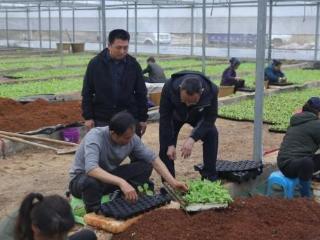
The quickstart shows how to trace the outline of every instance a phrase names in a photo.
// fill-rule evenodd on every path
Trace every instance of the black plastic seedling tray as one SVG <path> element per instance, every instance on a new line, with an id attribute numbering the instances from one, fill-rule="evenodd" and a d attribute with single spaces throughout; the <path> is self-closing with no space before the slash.
<path id="1" fill-rule="evenodd" d="M 165 205 L 171 201 L 170 196 L 166 195 L 159 194 L 151 196 L 145 195 L 141 195 L 136 202 L 132 203 L 127 201 L 123 198 L 117 198 L 110 202 L 101 205 L 101 209 L 102 213 L 107 217 L 112 217 L 116 219 L 123 220 L 136 216 L 140 214 Z"/>
<path id="2" fill-rule="evenodd" d="M 285 83 L 277 82 L 272 82 L 274 83 L 270 82 L 269 81 L 269 85 L 276 86 L 286 86 L 293 85 L 293 83 L 289 82 L 283 82 Z"/>
<path id="3" fill-rule="evenodd" d="M 238 88 L 237 91 L 248 92 L 255 92 L 255 88 L 245 87 L 241 87 L 243 88 Z"/>
<path id="4" fill-rule="evenodd" d="M 262 173 L 263 169 L 263 165 L 261 162 L 251 161 L 253 160 L 234 161 L 218 160 L 216 163 L 216 170 L 218 174 L 219 178 L 226 179 L 230 181 L 241 183 L 255 178 Z M 194 166 L 194 170 L 201 172 L 203 168 L 203 164 L 199 164 Z"/>

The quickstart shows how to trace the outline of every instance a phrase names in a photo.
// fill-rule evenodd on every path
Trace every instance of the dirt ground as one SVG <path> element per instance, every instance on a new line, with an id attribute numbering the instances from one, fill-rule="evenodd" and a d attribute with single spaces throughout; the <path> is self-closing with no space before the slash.
<path id="1" fill-rule="evenodd" d="M 319 239 L 320 231 L 319 226 L 320 220 L 319 216 L 320 212 L 320 205 L 316 202 L 305 199 L 299 198 L 292 200 L 288 200 L 281 198 L 269 198 L 260 196 L 246 199 L 236 199 L 227 210 L 213 210 L 205 211 L 195 214 L 186 215 L 182 210 L 170 209 L 153 211 L 144 215 L 137 223 L 133 225 L 126 231 L 113 237 L 114 240 L 164 240 L 168 239 L 175 240 L 192 240 L 197 239 L 206 240 L 233 240 L 237 239 L 246 240 L 268 240 L 272 239 L 291 240 L 314 240 Z"/>
<path id="2" fill-rule="evenodd" d="M 5 159 L 0 159 L 0 219 L 17 207 L 19 203 L 26 194 L 32 191 L 36 191 L 46 194 L 51 194 L 55 193 L 63 195 L 67 189 L 68 181 L 68 170 L 73 159 L 73 155 L 56 155 L 52 152 L 38 149 L 27 149 L 14 155 L 9 156 Z M 219 154 L 217 158 L 227 160 L 240 160 L 251 159 L 253 144 L 253 124 L 245 122 L 237 122 L 218 119 L 217 124 L 219 131 Z M 183 180 L 198 177 L 198 173 L 193 171 L 193 165 L 202 161 L 202 147 L 199 141 L 195 146 L 191 158 L 183 160 L 179 157 L 176 161 L 177 178 Z M 158 123 L 149 123 L 146 134 L 143 137 L 143 141 L 157 153 L 159 149 L 158 136 Z M 268 126 L 264 125 L 264 151 L 268 151 L 279 147 L 284 135 L 267 132 Z M 179 136 L 177 148 L 179 152 L 184 139 L 189 135 L 191 128 L 186 124 L 182 129 Z M 159 177 L 153 172 L 153 178 L 159 186 Z"/>

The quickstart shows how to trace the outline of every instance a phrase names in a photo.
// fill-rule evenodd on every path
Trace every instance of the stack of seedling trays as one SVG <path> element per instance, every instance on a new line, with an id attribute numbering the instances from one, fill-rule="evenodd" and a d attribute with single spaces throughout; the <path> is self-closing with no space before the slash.
<path id="1" fill-rule="evenodd" d="M 143 213 L 162 206 L 168 204 L 171 200 L 170 196 L 166 195 L 158 194 L 151 196 L 141 194 L 136 202 L 129 202 L 122 197 L 117 198 L 111 201 L 112 202 L 105 203 L 101 205 L 101 210 L 103 214 L 107 217 L 111 217 L 120 220 L 125 220 Z"/>
<path id="2" fill-rule="evenodd" d="M 263 172 L 263 164 L 260 162 L 249 160 L 236 161 L 218 160 L 216 163 L 216 169 L 219 178 L 228 180 L 234 182 L 241 183 L 247 181 L 251 179 L 254 179 Z M 200 175 L 203 170 L 203 164 L 199 164 L 194 166 L 195 170 L 200 172 Z"/>

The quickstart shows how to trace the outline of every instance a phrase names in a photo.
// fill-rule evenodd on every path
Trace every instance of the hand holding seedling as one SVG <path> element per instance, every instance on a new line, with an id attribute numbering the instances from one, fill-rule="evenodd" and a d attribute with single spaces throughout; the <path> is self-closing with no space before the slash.
<path id="1" fill-rule="evenodd" d="M 188 187 L 187 184 L 186 184 L 182 182 L 180 182 L 176 180 L 172 187 L 176 190 L 184 192 L 187 192 L 188 191 Z"/>
<path id="2" fill-rule="evenodd" d="M 193 145 L 195 142 L 193 138 L 189 137 L 183 144 L 182 148 L 181 149 L 181 155 L 184 159 L 189 157 L 190 156 L 192 151 Z"/>
<path id="3" fill-rule="evenodd" d="M 133 202 L 137 201 L 138 197 L 136 190 L 126 181 L 125 180 L 120 184 L 120 188 L 124 195 L 126 200 L 132 202 Z"/>
<path id="4" fill-rule="evenodd" d="M 176 158 L 176 150 L 175 146 L 171 145 L 173 146 L 169 146 L 167 152 L 167 156 L 168 156 L 170 160 L 175 160 Z"/>

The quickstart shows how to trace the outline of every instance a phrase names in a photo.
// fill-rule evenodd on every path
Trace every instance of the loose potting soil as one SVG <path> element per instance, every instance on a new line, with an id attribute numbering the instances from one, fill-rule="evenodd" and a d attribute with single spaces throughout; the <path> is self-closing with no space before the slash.
<path id="1" fill-rule="evenodd" d="M 53 126 L 59 124 L 65 124 L 65 125 L 77 122 L 83 120 L 81 114 L 80 101 L 76 101 L 58 102 L 54 103 L 39 99 L 33 102 L 25 104 L 20 103 L 11 99 L 5 98 L 0 98 L 0 130 L 6 131 L 17 132 L 22 132 L 34 130 L 44 127 L 49 126 Z"/>
<path id="2" fill-rule="evenodd" d="M 289 200 L 277 198 L 256 197 L 245 199 L 236 199 L 227 210 L 212 210 L 206 211 L 192 215 L 187 215 L 181 210 L 166 209 L 153 211 L 144 215 L 137 223 L 133 225 L 126 231 L 113 237 L 112 240 L 126 240 L 130 239 L 143 240 L 201 240 L 205 239 L 216 240 L 269 240 L 273 239 L 282 240 L 316 240 L 320 239 L 320 204 L 313 201 L 305 199 L 299 199 Z"/>

